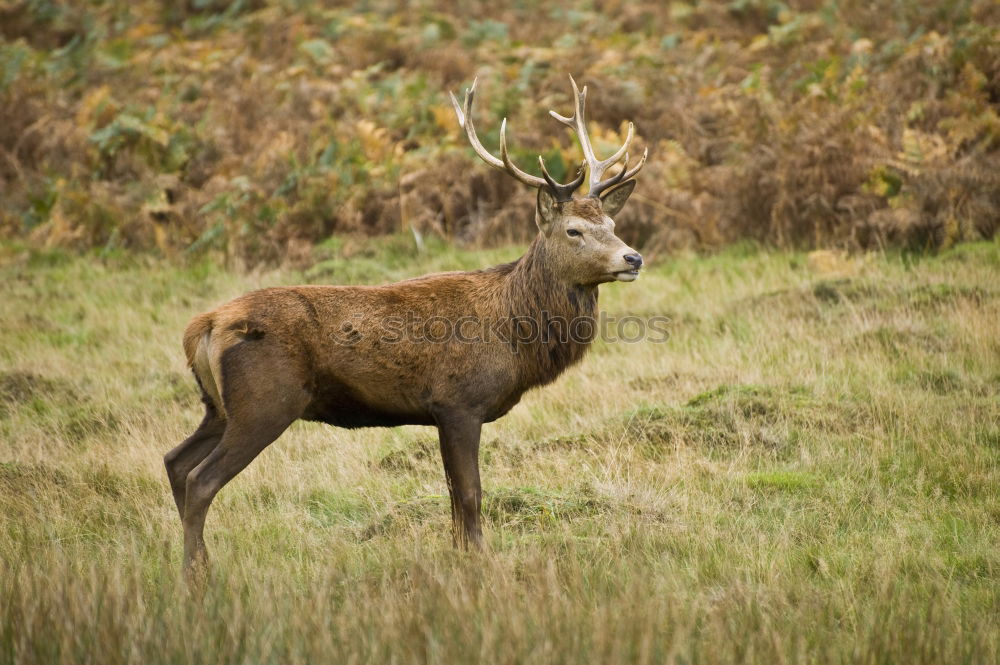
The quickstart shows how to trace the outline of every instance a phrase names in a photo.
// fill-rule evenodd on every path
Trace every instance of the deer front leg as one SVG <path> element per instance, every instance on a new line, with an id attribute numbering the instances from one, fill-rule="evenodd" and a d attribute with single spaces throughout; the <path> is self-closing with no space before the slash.
<path id="1" fill-rule="evenodd" d="M 481 490 L 478 462 L 478 454 L 482 423 L 479 419 L 465 414 L 446 413 L 437 418 L 441 451 L 451 499 L 453 526 L 453 536 L 455 545 L 465 549 L 471 546 L 477 549 L 482 547 L 482 533 L 480 524 Z"/>

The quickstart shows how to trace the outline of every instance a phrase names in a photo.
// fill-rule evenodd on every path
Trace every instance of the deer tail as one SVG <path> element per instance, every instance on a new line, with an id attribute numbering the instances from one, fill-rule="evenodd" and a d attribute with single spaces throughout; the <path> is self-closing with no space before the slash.
<path id="1" fill-rule="evenodd" d="M 196 356 L 199 345 L 207 335 L 211 332 L 213 323 L 213 316 L 211 312 L 207 312 L 199 315 L 193 318 L 185 329 L 183 337 L 183 344 L 188 366 L 193 367 L 195 363 Z"/>

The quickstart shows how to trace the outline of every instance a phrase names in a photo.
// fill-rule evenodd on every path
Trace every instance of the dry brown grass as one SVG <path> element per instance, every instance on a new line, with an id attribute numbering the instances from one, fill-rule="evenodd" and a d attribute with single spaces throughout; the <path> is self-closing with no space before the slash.
<path id="1" fill-rule="evenodd" d="M 226 274 L 207 261 L 186 266 L 129 255 L 96 260 L 25 250 L 3 252 L 0 378 L 0 663 L 490 662 L 505 663 L 987 663 L 1000 655 L 1000 559 L 1000 348 L 995 332 L 1000 324 L 1000 245 L 962 245 L 931 259 L 889 254 L 865 258 L 730 250 L 705 258 L 680 255 L 653 263 L 637 284 L 604 287 L 601 306 L 610 314 L 668 315 L 672 322 L 667 344 L 597 344 L 582 364 L 485 429 L 482 449 L 488 553 L 466 555 L 452 550 L 444 480 L 432 428 L 345 430 L 298 423 L 224 490 L 210 513 L 207 532 L 217 571 L 200 600 L 189 596 L 179 578 L 181 534 L 160 457 L 198 424 L 199 404 L 178 340 L 189 315 L 253 287 L 307 281 L 382 282 L 436 270 L 483 266 L 515 257 L 516 247 L 470 253 L 430 239 L 421 253 L 408 235 L 321 249 L 326 258 L 304 275 L 290 270 Z"/>

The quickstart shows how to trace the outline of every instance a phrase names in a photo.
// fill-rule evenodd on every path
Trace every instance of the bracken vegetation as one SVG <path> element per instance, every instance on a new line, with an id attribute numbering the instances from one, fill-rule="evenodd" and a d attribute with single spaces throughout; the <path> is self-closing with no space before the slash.
<path id="1" fill-rule="evenodd" d="M 544 111 L 570 109 L 567 72 L 590 86 L 591 134 L 605 152 L 622 137 L 625 120 L 634 120 L 651 157 L 638 192 L 620 221 L 627 241 L 646 250 L 711 247 L 746 238 L 782 247 L 906 248 L 937 251 L 959 241 L 993 236 L 1000 222 L 1000 7 L 991 0 L 930 3 L 881 0 L 580 1 L 563 3 L 441 0 L 320 3 L 291 0 L 80 2 L 64 0 L 0 0 L 0 235 L 48 248 L 137 248 L 166 254 L 223 253 L 238 264 L 309 264 L 315 244 L 336 233 L 437 235 L 472 246 L 521 239 L 532 233 L 532 194 L 476 161 L 459 130 L 445 94 L 481 77 L 480 125 L 494 150 L 499 119 L 509 117 L 520 163 L 530 169 L 541 152 L 557 178 L 579 162 L 578 148 Z"/>
<path id="2" fill-rule="evenodd" d="M 327 260 L 308 271 L 225 272 L 209 259 L 178 263 L 130 253 L 94 258 L 17 248 L 0 252 L 3 322 L 0 332 L 0 663 L 211 663 L 215 665 L 250 663 L 762 663 L 992 663 L 1000 658 L 1000 288 L 1000 243 L 964 244 L 929 258 L 905 253 L 821 261 L 819 256 L 732 248 L 707 257 L 686 255 L 651 265 L 637 284 L 605 286 L 601 304 L 610 316 L 668 314 L 670 337 L 665 343 L 602 343 L 552 387 L 530 393 L 507 417 L 483 429 L 486 553 L 461 553 L 452 548 L 444 477 L 433 428 L 343 430 L 299 422 L 221 492 L 209 515 L 207 535 L 216 570 L 199 596 L 180 581 L 181 530 L 161 462 L 161 455 L 193 430 L 202 412 L 178 345 L 179 332 L 192 312 L 256 286 L 317 281 L 380 283 L 433 270 L 471 268 L 515 257 L 514 247 L 470 252 L 429 237 L 422 252 L 403 234 L 369 240 L 366 254 Z"/>

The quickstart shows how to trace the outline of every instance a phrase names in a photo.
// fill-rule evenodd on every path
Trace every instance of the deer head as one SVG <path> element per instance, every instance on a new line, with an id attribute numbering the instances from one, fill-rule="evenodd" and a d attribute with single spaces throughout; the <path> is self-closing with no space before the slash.
<path id="1" fill-rule="evenodd" d="M 506 142 L 506 117 L 502 122 L 500 132 L 500 159 L 486 150 L 478 138 L 471 116 L 471 111 L 476 89 L 476 80 L 466 92 L 463 108 L 452 93 L 451 98 L 459 121 L 476 153 L 490 166 L 505 171 L 524 184 L 538 189 L 536 218 L 542 250 L 553 274 L 571 284 L 589 286 L 611 281 L 635 281 L 643 262 L 641 256 L 617 237 L 614 232 L 615 223 L 612 218 L 624 205 L 636 185 L 634 178 L 646 161 L 648 150 L 644 151 L 638 163 L 630 169 L 628 150 L 634 135 L 634 126 L 630 121 L 625 142 L 615 153 L 605 160 L 598 160 L 591 145 L 585 122 L 586 85 L 581 92 L 571 75 L 575 104 L 574 114 L 568 118 L 550 111 L 556 120 L 574 130 L 582 147 L 584 159 L 573 180 L 565 184 L 555 181 L 547 171 L 543 157 L 538 158 L 543 178 L 520 170 L 511 160 Z M 573 197 L 589 172 L 588 191 L 586 197 Z M 622 160 L 622 166 L 614 176 L 604 179 L 605 172 Z"/>

